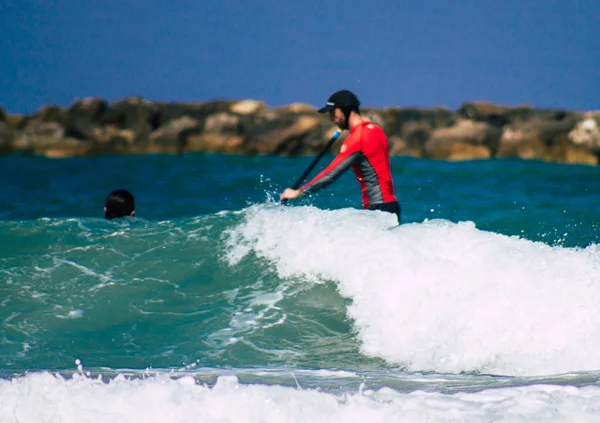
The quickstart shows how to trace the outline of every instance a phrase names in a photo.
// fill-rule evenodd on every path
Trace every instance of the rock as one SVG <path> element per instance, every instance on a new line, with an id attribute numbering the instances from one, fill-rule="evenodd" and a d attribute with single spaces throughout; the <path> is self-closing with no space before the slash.
<path id="1" fill-rule="evenodd" d="M 424 156 L 424 149 L 420 146 L 412 146 L 402 138 L 397 136 L 392 136 L 388 138 L 389 148 L 389 154 L 392 156 L 407 156 L 420 158 Z"/>
<path id="2" fill-rule="evenodd" d="M 87 150 L 88 144 L 76 139 L 69 137 L 65 137 L 65 132 L 63 127 L 59 124 L 55 122 L 40 122 L 30 121 L 23 131 L 14 139 L 13 144 L 14 150 L 37 155 L 46 155 L 50 157 L 57 157 L 78 156 L 84 154 Z"/>
<path id="3" fill-rule="evenodd" d="M 498 146 L 497 157 L 517 157 L 525 159 L 556 160 L 551 152 L 553 145 L 562 140 L 566 139 L 571 130 L 575 127 L 576 121 L 572 115 L 565 115 L 559 120 L 545 119 L 534 119 L 530 121 L 516 123 L 505 127 Z"/>
<path id="4" fill-rule="evenodd" d="M 38 126 L 43 123 L 56 123 L 62 127 L 66 126 L 68 118 L 66 110 L 56 105 L 46 105 L 39 109 L 35 114 L 31 115 L 21 116 L 21 119 L 17 122 L 15 122 L 15 128 L 22 130 L 26 127 Z M 67 133 L 65 136 L 69 136 Z"/>
<path id="5" fill-rule="evenodd" d="M 488 159 L 492 157 L 491 149 L 487 146 L 481 145 L 475 145 L 468 143 L 459 141 L 449 142 L 450 143 L 428 142 L 425 148 L 426 156 L 433 159 L 454 161 L 458 161 L 482 159 Z"/>
<path id="6" fill-rule="evenodd" d="M 362 112 L 361 117 L 365 120 L 373 123 L 383 128 L 385 124 L 383 117 L 380 114 L 375 111 L 371 111 L 367 112 Z"/>
<path id="7" fill-rule="evenodd" d="M 485 122 L 481 122 L 463 119 L 459 119 L 454 125 L 449 127 L 436 129 L 432 131 L 429 139 L 425 143 L 426 156 L 438 159 L 459 160 L 466 160 L 490 158 L 497 147 L 501 134 L 501 130 Z"/>
<path id="8" fill-rule="evenodd" d="M 48 147 L 42 150 L 34 152 L 34 154 L 42 155 L 48 158 L 60 158 L 77 157 L 87 155 L 89 147 L 89 145 L 79 140 L 72 138 L 65 138 L 63 143 L 59 146 L 55 147 Z"/>
<path id="9" fill-rule="evenodd" d="M 187 136 L 191 130 L 198 130 L 195 132 L 201 132 L 201 128 L 198 121 L 187 116 L 183 116 L 183 117 L 169 121 L 166 125 L 151 133 L 149 143 L 148 152 L 159 153 L 181 153 L 186 149 Z"/>
<path id="10" fill-rule="evenodd" d="M 251 119 L 243 118 L 239 125 L 239 133 L 244 136 L 244 151 L 248 151 L 248 154 L 304 154 L 313 150 L 316 145 L 322 146 L 323 140 L 322 134 L 326 128 L 332 126 L 325 118 L 315 113 L 297 113 L 288 108 L 281 108 L 276 111 L 272 110 L 260 113 Z M 328 134 L 325 139 L 329 138 L 332 134 Z"/>
<path id="11" fill-rule="evenodd" d="M 152 131 L 158 128 L 157 119 L 157 109 L 154 104 L 139 97 L 130 97 L 111 104 L 101 117 L 101 125 L 111 125 L 121 130 L 127 130 L 132 131 L 137 142 L 142 142 L 147 141 L 149 136 Z"/>
<path id="12" fill-rule="evenodd" d="M 43 107 L 33 116 L 32 120 L 37 122 L 48 123 L 52 122 L 60 124 L 61 126 L 65 126 L 67 122 L 68 115 L 66 110 L 58 106 L 54 105 L 48 105 Z"/>
<path id="13" fill-rule="evenodd" d="M 13 114 L 6 116 L 6 122 L 10 125 L 13 130 L 20 130 L 24 128 L 27 121 L 27 117 L 23 115 L 11 115 Z"/>
<path id="14" fill-rule="evenodd" d="M 212 133 L 191 133 L 186 138 L 186 151 L 202 151 L 218 153 L 241 154 L 246 153 L 242 148 L 244 140 L 243 136 Z"/>
<path id="15" fill-rule="evenodd" d="M 274 136 L 266 136 L 264 141 L 263 146 L 269 146 L 266 151 L 270 154 L 280 154 L 284 151 L 295 150 L 295 146 L 290 148 L 290 145 L 299 141 L 303 141 L 303 144 L 312 147 L 314 152 L 315 146 L 317 151 L 321 151 L 325 142 L 330 138 L 337 128 L 330 128 L 327 132 L 327 137 L 315 137 L 316 133 L 322 128 L 320 119 L 316 116 L 301 116 L 292 126 L 285 128 Z M 343 138 L 339 140 L 337 145 L 341 145 Z M 332 148 L 336 149 L 335 143 Z M 275 146 L 275 150 L 271 149 Z"/>
<path id="16" fill-rule="evenodd" d="M 592 165 L 596 166 L 600 163 L 600 159 L 598 155 L 593 153 L 587 149 L 575 146 L 567 148 L 563 157 L 565 163 L 573 164 L 577 164 Z"/>
<path id="17" fill-rule="evenodd" d="M 486 102 L 466 102 L 461 106 L 457 112 L 462 118 L 478 121 L 486 122 L 492 125 L 500 127 L 515 122 L 524 122 L 535 118 L 542 119 L 554 119 L 554 111 L 542 111 L 541 113 L 530 106 L 526 105 L 522 105 L 514 107 L 499 105 Z"/>
<path id="18" fill-rule="evenodd" d="M 230 111 L 237 114 L 244 115 L 252 115 L 257 114 L 266 110 L 267 110 L 266 105 L 262 102 L 257 101 L 253 100 L 244 100 L 235 103 L 230 106 Z"/>
<path id="19" fill-rule="evenodd" d="M 488 123 L 463 119 L 459 119 L 450 127 L 434 129 L 431 133 L 429 138 L 424 142 L 425 150 L 425 155 L 430 158 L 455 161 L 462 160 L 486 159 L 491 158 L 501 136 L 501 131 Z"/>
<path id="20" fill-rule="evenodd" d="M 8 122 L 4 121 L 0 121 L 0 153 L 10 153 L 13 149 L 12 143 L 13 139 L 13 128 Z"/>
<path id="21" fill-rule="evenodd" d="M 432 129 L 431 123 L 424 121 L 408 121 L 402 127 L 400 136 L 394 135 L 388 137 L 391 147 L 390 151 L 394 151 L 398 154 L 408 155 L 416 157 L 425 157 L 425 143 L 430 137 Z M 401 144 L 394 146 L 392 145 L 398 141 L 396 140 L 402 140 Z"/>
<path id="22" fill-rule="evenodd" d="M 316 134 L 318 131 L 321 121 L 318 117 L 308 116 L 300 116 L 290 125 L 273 130 L 264 132 L 258 137 L 254 137 L 248 141 L 250 151 L 256 154 L 275 154 L 279 155 L 304 154 L 310 143 L 306 141 L 310 139 L 315 140 L 320 144 L 319 151 L 322 147 L 322 141 Z"/>
<path id="23" fill-rule="evenodd" d="M 600 152 L 600 111 L 597 114 L 591 113 L 586 114 L 582 120 L 578 122 L 574 129 L 569 132 L 568 137 L 572 143 L 578 146 L 589 148 L 596 152 Z"/>
<path id="24" fill-rule="evenodd" d="M 444 108 L 438 107 L 433 109 L 428 109 L 406 108 L 405 109 L 391 108 L 385 109 L 378 113 L 383 123 L 381 125 L 388 137 L 394 136 L 398 136 L 406 140 L 410 144 L 410 137 L 407 132 L 413 132 L 414 127 L 418 127 L 421 133 L 424 129 L 427 133 L 434 129 L 452 126 L 457 118 L 456 114 Z"/>
<path id="25" fill-rule="evenodd" d="M 525 129 L 513 128 L 508 127 L 504 130 L 500 140 L 498 149 L 496 153 L 496 157 L 503 158 L 511 158 L 533 159 L 537 158 L 541 159 L 547 154 L 547 148 L 544 142 L 536 136 L 536 134 Z"/>
<path id="26" fill-rule="evenodd" d="M 59 146 L 65 137 L 64 128 L 59 124 L 54 122 L 42 123 L 30 122 L 25 128 L 14 140 L 14 146 L 16 150 L 36 153 L 46 148 Z"/>
<path id="27" fill-rule="evenodd" d="M 487 122 L 493 125 L 501 126 L 511 121 L 511 108 L 506 106 L 498 105 L 485 102 L 466 102 L 459 108 L 458 113 L 462 118 L 477 121 Z M 525 106 L 521 109 L 524 113 L 531 109 Z"/>
<path id="28" fill-rule="evenodd" d="M 302 103 L 291 103 L 291 104 L 274 109 L 275 112 L 280 113 L 282 112 L 287 113 L 301 114 L 302 113 L 317 113 L 317 109 L 310 105 Z"/>
<path id="29" fill-rule="evenodd" d="M 208 133 L 228 133 L 239 134 L 241 130 L 241 121 L 240 117 L 226 112 L 221 112 L 206 117 L 204 124 L 204 131 Z"/>
<path id="30" fill-rule="evenodd" d="M 335 129 L 326 115 L 317 113 L 313 106 L 297 102 L 270 110 L 263 102 L 252 100 L 233 101 L 217 100 L 201 103 L 153 103 L 138 97 L 130 97 L 108 105 L 103 99 L 91 98 L 75 101 L 66 109 L 53 105 L 44 106 L 33 115 L 8 115 L 0 107 L 0 152 L 21 151 L 58 157 L 70 155 L 168 153 L 188 151 L 207 151 L 236 154 L 313 155 L 319 153 Z M 564 110 L 534 109 L 528 106 L 511 107 L 482 102 L 467 102 L 456 113 L 440 106 L 430 109 L 409 108 L 363 109 L 363 117 L 381 126 L 388 135 L 390 154 L 451 160 L 465 160 L 498 157 L 532 158 L 570 163 L 597 164 L 600 156 L 600 112 L 582 113 Z M 346 130 L 330 149 L 335 153 L 347 135 Z"/>
<path id="31" fill-rule="evenodd" d="M 206 117 L 210 115 L 229 112 L 233 102 L 220 100 L 216 100 L 203 103 L 155 103 L 157 108 L 156 119 L 156 126 L 161 127 L 172 120 L 187 116 L 198 121 L 198 122 L 203 123 Z"/>
<path id="32" fill-rule="evenodd" d="M 487 121 L 499 119 L 505 121 L 509 120 L 506 117 L 510 109 L 509 107 L 485 102 L 466 102 L 461 105 L 457 112 L 460 116 L 466 119 L 470 119 L 480 121 Z"/>
<path id="33" fill-rule="evenodd" d="M 135 141 L 136 135 L 132 129 L 121 129 L 114 125 L 106 125 L 95 129 L 93 135 L 94 142 L 90 149 L 90 154 L 114 154 L 137 153 L 145 153 L 145 146 L 136 146 Z"/>
<path id="34" fill-rule="evenodd" d="M 97 98 L 88 98 L 76 101 L 66 110 L 65 136 L 72 137 L 84 140 L 91 140 L 94 130 L 101 125 L 100 121 L 103 115 L 106 111 L 108 107 L 105 100 Z"/>
<path id="35" fill-rule="evenodd" d="M 567 137 L 563 137 L 548 148 L 548 152 L 545 158 L 546 160 L 555 162 L 564 163 L 575 164 L 598 165 L 598 155 L 588 149 L 574 144 Z"/>

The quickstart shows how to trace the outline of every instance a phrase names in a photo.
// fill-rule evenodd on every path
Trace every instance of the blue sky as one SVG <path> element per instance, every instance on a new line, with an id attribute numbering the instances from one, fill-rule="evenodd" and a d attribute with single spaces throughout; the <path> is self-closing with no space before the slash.
<path id="1" fill-rule="evenodd" d="M 76 98 L 95 96 L 112 101 L 135 94 L 153 101 L 183 101 L 200 102 L 217 98 L 262 100 L 272 107 L 301 101 L 319 107 L 332 92 L 345 87 L 356 92 L 365 107 L 430 107 L 441 105 L 456 110 L 464 101 L 480 100 L 509 105 L 528 104 L 535 107 L 583 110 L 600 109 L 600 2 L 596 0 L 467 0 L 459 1 L 427 0 L 411 1 L 303 0 L 198 0 L 194 1 L 114 0 L 90 1 L 80 0 L 5 0 L 0 7 L 0 106 L 11 113 L 31 113 L 46 104 L 69 105 Z"/>

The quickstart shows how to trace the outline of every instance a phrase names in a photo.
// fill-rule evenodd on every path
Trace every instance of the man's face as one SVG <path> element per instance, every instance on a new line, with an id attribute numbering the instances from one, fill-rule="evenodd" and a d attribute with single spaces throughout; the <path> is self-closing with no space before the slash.
<path id="1" fill-rule="evenodd" d="M 340 108 L 335 108 L 331 110 L 330 110 L 329 114 L 330 120 L 331 121 L 337 126 L 341 129 L 344 130 L 348 128 L 348 123 L 346 118 L 344 114 Z"/>

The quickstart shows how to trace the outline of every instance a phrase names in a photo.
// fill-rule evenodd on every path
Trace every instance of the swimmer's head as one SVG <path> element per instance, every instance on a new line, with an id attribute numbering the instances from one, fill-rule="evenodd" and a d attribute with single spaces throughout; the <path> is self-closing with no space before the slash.
<path id="1" fill-rule="evenodd" d="M 126 216 L 133 216 L 135 212 L 135 203 L 133 195 L 128 191 L 124 189 L 118 189 L 111 192 L 106 199 L 104 209 L 106 218 L 109 219 L 118 218 Z"/>

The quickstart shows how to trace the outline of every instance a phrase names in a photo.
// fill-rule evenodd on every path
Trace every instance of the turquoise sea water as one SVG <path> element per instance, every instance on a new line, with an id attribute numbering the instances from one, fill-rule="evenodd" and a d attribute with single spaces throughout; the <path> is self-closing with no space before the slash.
<path id="1" fill-rule="evenodd" d="M 394 182 L 403 211 L 403 225 L 395 227 L 393 215 L 359 210 L 359 189 L 350 172 L 323 192 L 288 206 L 278 205 L 278 193 L 293 182 L 313 158 L 246 157 L 187 153 L 179 156 L 131 156 L 60 159 L 14 156 L 0 156 L 0 366 L 0 422 L 200 421 L 296 422 L 317 421 L 413 421 L 444 422 L 598 421 L 600 417 L 600 168 L 515 160 L 497 160 L 454 163 L 393 157 Z M 128 188 L 136 197 L 136 218 L 109 221 L 103 219 L 103 199 L 115 188 Z"/>

